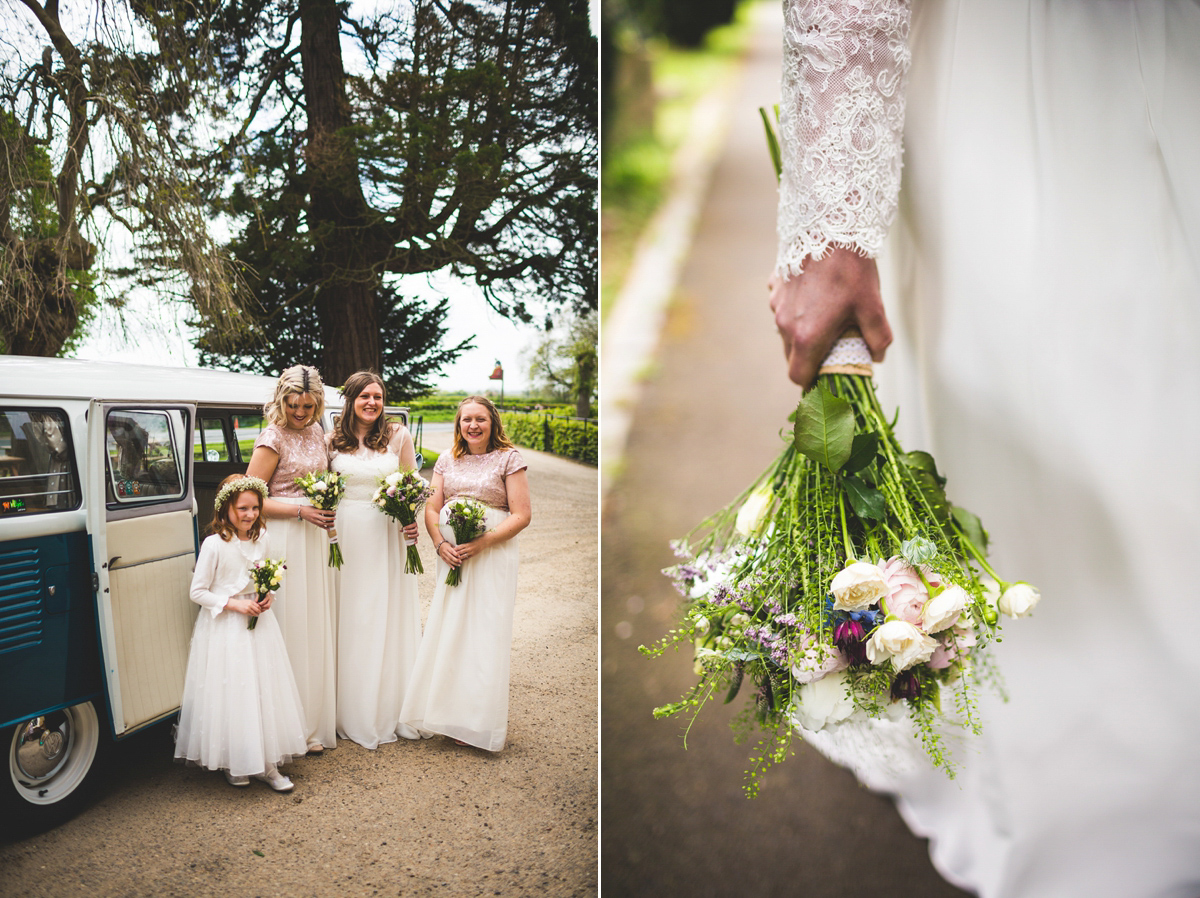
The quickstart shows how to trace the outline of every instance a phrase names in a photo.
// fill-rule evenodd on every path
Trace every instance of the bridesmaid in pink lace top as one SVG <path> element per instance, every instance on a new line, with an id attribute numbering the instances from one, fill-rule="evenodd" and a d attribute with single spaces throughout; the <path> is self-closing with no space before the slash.
<path id="1" fill-rule="evenodd" d="M 262 511 L 270 521 L 274 552 L 286 559 L 288 569 L 284 584 L 277 594 L 275 608 L 304 709 L 308 750 L 313 753 L 336 746 L 335 703 L 336 673 L 334 603 L 334 579 L 327 565 L 327 531 L 333 524 L 334 512 L 314 508 L 295 484 L 295 477 L 328 468 L 324 433 L 318 422 L 324 410 L 324 386 L 315 367 L 299 365 L 286 369 L 280 376 L 274 395 L 263 411 L 271 423 L 257 438 L 247 473 L 268 482 L 269 494 Z"/>
<path id="2" fill-rule="evenodd" d="M 425 507 L 426 526 L 435 543 L 439 561 L 435 593 L 400 718 L 423 736 L 442 734 L 460 743 L 498 752 L 504 747 L 507 733 L 510 651 L 519 557 L 515 537 L 530 523 L 531 509 L 525 462 L 505 435 L 496 407 L 484 397 L 472 396 L 458 405 L 452 453 L 439 457 L 430 482 L 434 492 Z M 473 540 L 457 546 L 445 516 L 450 499 L 464 495 L 486 504 L 485 533 Z M 450 567 L 461 567 L 460 584 L 447 587 L 445 580 Z"/>

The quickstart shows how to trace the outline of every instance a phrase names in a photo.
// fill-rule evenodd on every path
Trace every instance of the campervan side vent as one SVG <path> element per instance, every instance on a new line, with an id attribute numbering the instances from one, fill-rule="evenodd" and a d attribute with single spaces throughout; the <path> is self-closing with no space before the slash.
<path id="1" fill-rule="evenodd" d="M 39 552 L 35 547 L 0 551 L 0 654 L 37 645 L 42 639 L 44 589 L 40 573 Z"/>

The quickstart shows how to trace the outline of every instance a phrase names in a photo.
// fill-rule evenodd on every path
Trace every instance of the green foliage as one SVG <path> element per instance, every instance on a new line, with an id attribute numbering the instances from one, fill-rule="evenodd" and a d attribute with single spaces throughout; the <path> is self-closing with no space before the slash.
<path id="1" fill-rule="evenodd" d="M 801 400 L 796 410 L 794 432 L 794 445 L 801 452 L 815 461 L 826 466 L 832 472 L 838 472 L 851 456 L 855 431 L 854 417 L 850 404 L 847 400 L 833 394 L 824 383 L 818 383 L 815 389 L 809 390 Z"/>
<path id="2" fill-rule="evenodd" d="M 428 3 L 361 12 L 330 0 L 313 0 L 297 7 L 288 0 L 268 0 L 253 5 L 221 5 L 210 24 L 223 79 L 236 103 L 249 110 L 242 127 L 210 160 L 214 184 L 223 185 L 212 197 L 215 210 L 232 215 L 243 227 L 233 247 L 248 268 L 260 311 L 260 343 L 245 341 L 225 354 L 258 370 L 323 356 L 333 371 L 375 364 L 373 352 L 381 332 L 384 380 L 402 396 L 424 391 L 429 375 L 467 348 L 467 342 L 437 353 L 444 302 L 423 309 L 402 298 L 403 277 L 447 269 L 478 286 L 491 306 L 506 316 L 529 322 L 560 306 L 583 310 L 597 307 L 596 136 L 596 49 L 584 0 Z M 367 60 L 361 74 L 346 73 L 334 52 L 318 55 L 298 36 L 320 17 L 342 25 L 342 36 Z M 355 295 L 353 311 L 342 315 L 337 304 L 347 294 Z M 313 84 L 339 85 L 331 103 Z M 221 346 L 206 338 L 205 350 L 220 355 Z"/>
<path id="3" fill-rule="evenodd" d="M 594 465 L 598 463 L 598 430 L 595 422 L 556 417 L 542 413 L 524 413 L 505 412 L 500 416 L 507 435 L 517 444 L 575 459 L 584 463 Z"/>

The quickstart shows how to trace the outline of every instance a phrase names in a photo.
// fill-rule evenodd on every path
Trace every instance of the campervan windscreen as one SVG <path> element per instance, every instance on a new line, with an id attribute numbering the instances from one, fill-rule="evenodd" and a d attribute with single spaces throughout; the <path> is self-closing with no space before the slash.
<path id="1" fill-rule="evenodd" d="M 79 483 L 66 415 L 60 409 L 0 409 L 0 514 L 4 517 L 74 509 L 80 506 Z"/>

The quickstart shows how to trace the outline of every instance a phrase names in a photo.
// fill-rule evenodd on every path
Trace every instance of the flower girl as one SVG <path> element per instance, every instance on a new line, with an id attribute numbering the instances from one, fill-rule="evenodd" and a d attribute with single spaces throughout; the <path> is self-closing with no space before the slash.
<path id="1" fill-rule="evenodd" d="M 221 483 L 215 498 L 211 533 L 201 545 L 190 590 L 191 599 L 202 606 L 193 632 L 177 736 L 176 758 L 213 770 L 223 770 L 230 785 L 247 786 L 251 775 L 283 793 L 294 786 L 276 767 L 306 753 L 303 712 L 279 626 L 270 608 L 274 593 L 258 598 L 250 574 L 251 565 L 267 557 L 267 543 L 261 510 L 268 486 L 258 478 L 232 474 Z"/>

